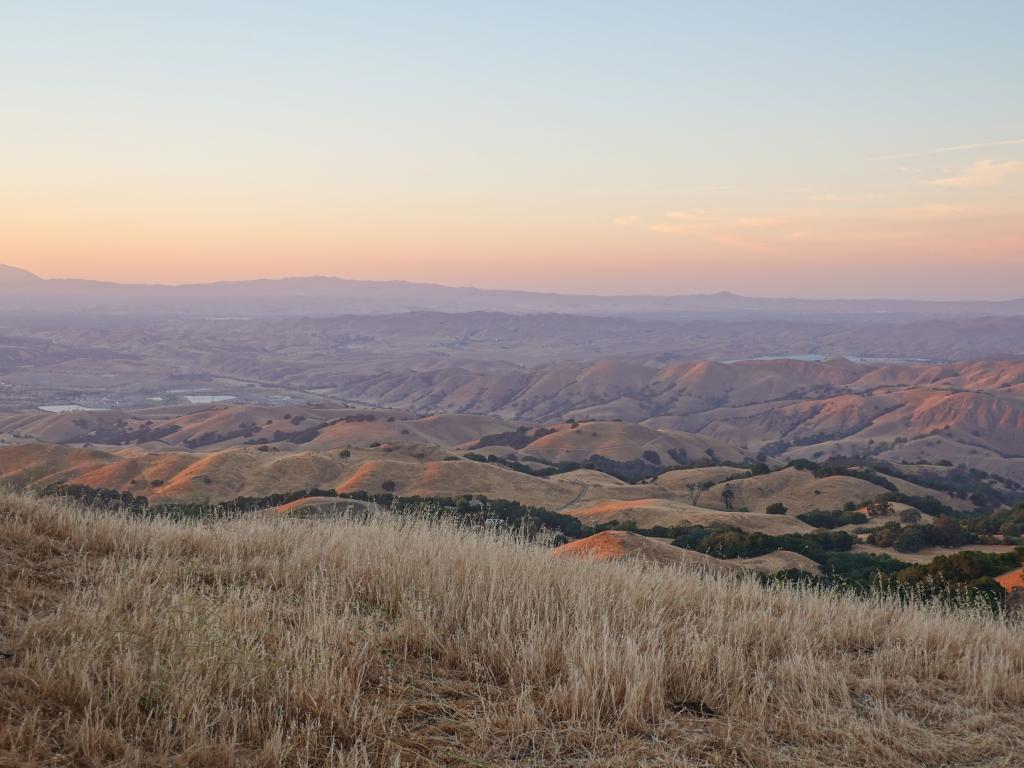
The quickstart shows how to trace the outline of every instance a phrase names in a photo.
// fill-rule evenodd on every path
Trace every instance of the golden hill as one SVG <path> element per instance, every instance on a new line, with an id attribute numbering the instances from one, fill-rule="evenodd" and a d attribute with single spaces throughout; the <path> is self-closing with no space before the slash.
<path id="1" fill-rule="evenodd" d="M 944 461 L 957 465 L 965 465 L 1024 483 L 1024 458 L 1007 457 L 997 452 L 968 443 L 963 443 L 941 434 L 934 435 L 922 436 L 892 446 L 879 454 L 878 459 L 899 463 L 926 462 L 934 466 Z M 851 452 L 840 450 L 836 452 L 849 454 Z"/>
<path id="2" fill-rule="evenodd" d="M 746 471 L 735 467 L 721 466 L 710 466 L 673 470 L 663 473 L 651 481 L 651 485 L 659 489 L 663 489 L 667 491 L 686 494 L 689 498 L 694 495 L 694 489 L 708 483 L 715 484 L 734 477 L 747 475 Z"/>
<path id="3" fill-rule="evenodd" d="M 404 451 L 389 448 L 324 451 L 273 452 L 253 447 L 236 447 L 214 452 L 171 452 L 122 454 L 67 446 L 34 443 L 0 448 L 0 482 L 23 488 L 41 488 L 55 481 L 130 492 L 158 502 L 222 501 L 241 496 L 260 496 L 313 488 L 331 488 L 340 492 L 363 491 L 376 494 L 388 489 L 399 495 L 442 496 L 455 497 L 471 494 L 518 501 L 524 504 L 557 509 L 586 496 L 593 499 L 643 496 L 645 486 L 629 486 L 595 472 L 572 478 L 539 478 L 497 465 L 465 460 L 419 446 Z M 609 482 L 594 482 L 603 477 Z"/>
<path id="4" fill-rule="evenodd" d="M 478 440 L 483 436 L 515 430 L 515 426 L 494 417 L 465 414 L 442 414 L 423 418 L 389 421 L 385 418 L 369 422 L 338 422 L 322 429 L 317 437 L 308 444 L 309 449 L 325 450 L 347 446 L 367 446 L 372 443 L 401 442 L 413 442 L 455 447 Z"/>
<path id="5" fill-rule="evenodd" d="M 729 563 L 704 554 L 678 548 L 664 541 L 624 531 L 605 531 L 582 539 L 564 544 L 552 550 L 552 556 L 596 560 L 610 560 L 633 559 L 666 565 L 682 565 L 694 568 L 702 568 L 714 573 L 728 573 L 734 570 Z"/>
<path id="6" fill-rule="evenodd" d="M 606 524 L 615 521 L 622 523 L 634 523 L 640 528 L 666 527 L 696 525 L 707 526 L 718 525 L 735 527 L 742 530 L 777 535 L 812 532 L 814 528 L 800 520 L 784 515 L 770 515 L 762 513 L 715 510 L 694 506 L 684 501 L 673 499 L 645 498 L 634 500 L 613 500 L 577 503 L 562 510 L 588 525 Z"/>
<path id="7" fill-rule="evenodd" d="M 676 547 L 665 541 L 625 531 L 604 531 L 585 538 L 564 544 L 551 551 L 553 556 L 593 560 L 618 560 L 631 559 L 660 564 L 681 566 L 690 569 L 701 569 L 716 574 L 736 574 L 745 571 L 756 571 L 769 574 L 784 570 L 800 570 L 814 574 L 820 573 L 820 568 L 815 562 L 800 554 L 782 550 L 754 558 L 742 558 L 723 560 L 697 552 Z"/>
<path id="8" fill-rule="evenodd" d="M 418 444 L 399 444 L 339 450 L 279 450 L 271 446 L 237 446 L 217 451 L 148 451 L 135 447 L 108 450 L 36 443 L 0 447 L 0 482 L 19 488 L 42 488 L 56 481 L 129 492 L 156 502 L 218 502 L 241 496 L 264 496 L 316 488 L 375 493 L 389 491 L 402 496 L 446 496 L 480 495 L 568 512 L 588 524 L 635 522 L 639 527 L 718 524 L 775 534 L 810 530 L 793 516 L 805 511 L 841 509 L 847 502 L 864 503 L 887 492 L 885 488 L 857 478 L 841 476 L 816 478 L 808 471 L 788 468 L 757 477 L 727 466 L 668 471 L 653 481 L 630 484 L 595 470 L 577 470 L 544 478 L 516 471 L 499 464 L 466 460 L 442 448 Z M 891 481 L 907 494 L 931 496 L 959 509 L 969 508 L 971 503 L 895 478 Z M 763 511 L 774 501 L 786 504 L 790 516 L 768 516 Z M 726 509 L 726 489 L 733 491 L 732 510 Z M 703 492 L 694 490 L 708 481 L 715 484 Z"/>
<path id="9" fill-rule="evenodd" d="M 335 387 L 317 385 L 316 391 L 392 407 L 347 408 L 333 404 L 280 406 L 165 406 L 133 410 L 50 414 L 39 412 L 0 415 L 0 444 L 29 440 L 95 446 L 141 445 L 148 450 L 218 450 L 248 442 L 271 444 L 284 450 L 323 449 L 407 442 L 451 447 L 472 445 L 480 439 L 559 422 L 556 433 L 514 450 L 495 441 L 491 452 L 541 457 L 549 461 L 584 461 L 595 453 L 626 462 L 652 450 L 665 467 L 674 465 L 668 451 L 685 451 L 690 461 L 710 459 L 708 449 L 723 462 L 743 461 L 766 449 L 783 459 L 808 458 L 817 461 L 836 455 L 960 462 L 1024 483 L 1024 368 L 1019 361 L 888 365 L 857 364 L 840 359 L 826 361 L 770 360 L 679 362 L 658 366 L 635 360 L 547 362 L 528 369 L 490 359 L 469 363 L 435 360 L 429 365 L 347 373 Z M 561 423 L 571 415 L 583 423 L 576 431 Z M 245 366 L 234 375 L 254 374 Z M 274 374 L 284 375 L 278 362 Z"/>
<path id="10" fill-rule="evenodd" d="M 720 441 L 699 435 L 667 430 L 658 430 L 638 424 L 622 422 L 595 422 L 582 422 L 577 425 L 564 424 L 554 427 L 555 431 L 532 442 L 520 451 L 524 455 L 535 456 L 553 462 L 584 462 L 595 454 L 618 461 L 628 461 L 641 458 L 645 452 L 655 452 L 659 464 L 670 466 L 680 463 L 672 458 L 672 451 L 691 460 L 705 460 L 710 456 L 726 462 L 742 462 L 747 458 L 744 453 Z"/>
<path id="11" fill-rule="evenodd" d="M 168 449 L 213 451 L 248 443 L 272 444 L 284 449 L 306 448 L 320 450 L 388 442 L 412 442 L 453 447 L 476 440 L 486 435 L 513 430 L 515 426 L 494 417 L 463 414 L 448 414 L 419 418 L 398 410 L 299 405 L 281 406 L 228 405 L 151 408 L 132 411 L 79 411 L 51 414 L 40 411 L 0 416 L 0 433 L 57 444 L 91 444 L 99 446 L 141 445 L 150 450 Z"/>
<path id="12" fill-rule="evenodd" d="M 349 510 L 357 509 L 368 510 L 373 509 L 373 503 L 330 496 L 312 496 L 302 498 L 292 502 L 286 503 L 274 508 L 273 512 L 279 515 L 290 516 L 297 516 L 323 514 L 335 514 Z"/>
<path id="13" fill-rule="evenodd" d="M 884 450 L 896 441 L 942 432 L 964 446 L 975 446 L 1009 456 L 1024 457 L 1024 371 L 1019 362 L 1001 361 L 947 365 L 869 365 L 838 359 L 821 362 L 794 360 L 750 360 L 728 364 L 720 362 L 673 363 L 660 368 L 637 362 L 610 361 L 548 364 L 517 374 L 459 369 L 404 374 L 392 372 L 375 380 L 372 395 L 395 407 L 417 407 L 431 402 L 436 409 L 484 413 L 537 421 L 552 421 L 572 416 L 579 420 L 642 422 L 652 428 L 697 433 L 700 437 L 729 444 L 734 450 L 755 452 L 769 444 L 783 443 L 801 455 L 826 454 L 837 440 L 860 451 Z M 458 396 L 447 390 L 455 385 Z"/>
<path id="14" fill-rule="evenodd" d="M 733 492 L 732 508 L 738 510 L 745 508 L 751 512 L 763 512 L 771 503 L 780 502 L 786 506 L 791 516 L 815 510 L 841 509 L 847 501 L 870 501 L 887 492 L 885 488 L 855 477 L 843 476 L 816 477 L 809 471 L 789 467 L 777 472 L 732 480 L 717 485 L 707 491 L 699 500 L 702 505 L 716 509 L 727 509 L 725 496 L 728 488 Z"/>
<path id="15" fill-rule="evenodd" d="M 395 482 L 395 493 L 405 496 L 448 496 L 455 497 L 469 494 L 514 500 L 528 505 L 558 508 L 568 503 L 579 494 L 579 487 L 573 484 L 533 477 L 495 465 L 471 461 L 435 461 L 424 463 L 388 460 L 376 460 L 363 463 L 349 476 L 336 487 L 341 492 L 381 488 L 386 481 Z"/>

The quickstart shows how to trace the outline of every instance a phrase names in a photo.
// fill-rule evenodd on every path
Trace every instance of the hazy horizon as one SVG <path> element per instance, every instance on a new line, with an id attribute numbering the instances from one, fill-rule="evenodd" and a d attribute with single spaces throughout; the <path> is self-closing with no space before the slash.
<path id="1" fill-rule="evenodd" d="M 735 293 L 751 296 L 821 298 L 1010 299 L 1024 282 L 1024 107 L 1024 51 L 1018 41 L 1024 6 L 1009 2 L 988 3 L 984 12 L 965 5 L 794 2 L 763 8 L 737 2 L 708 6 L 646 2 L 623 9 L 575 2 L 482 7 L 474 3 L 349 5 L 313 1 L 289 8 L 231 2 L 142 8 L 125 2 L 91 6 L 62 2 L 8 8 L 0 90 L 9 106 L 0 125 L 0 261 L 49 277 L 174 284 L 313 275 L 595 295 Z"/>
<path id="2" fill-rule="evenodd" d="M 222 283 L 300 280 L 332 280 L 381 283 L 400 283 L 466 290 L 493 291 L 507 291 L 580 297 L 638 298 L 647 297 L 670 298 L 674 297 L 730 295 L 739 298 L 808 301 L 887 301 L 986 302 L 1012 301 L 1024 299 L 1024 290 L 1003 299 L 991 299 L 984 297 L 969 297 L 926 299 L 903 296 L 848 296 L 739 293 L 726 289 L 715 291 L 684 293 L 652 290 L 644 293 L 631 293 L 604 291 L 585 292 L 581 291 L 560 291 L 543 288 L 519 288 L 487 287 L 478 285 L 408 280 L 396 278 L 378 280 L 348 277 L 343 275 L 309 274 L 293 274 L 276 277 L 239 277 L 221 280 L 174 282 L 151 281 L 147 282 L 130 282 L 115 280 L 100 280 L 72 275 L 60 275 L 46 276 L 37 274 L 30 269 L 12 264 L 0 264 L 0 268 L 11 267 L 24 270 L 44 280 L 69 280 L 107 283 L 124 287 L 139 286 L 151 287 L 184 288 Z"/>

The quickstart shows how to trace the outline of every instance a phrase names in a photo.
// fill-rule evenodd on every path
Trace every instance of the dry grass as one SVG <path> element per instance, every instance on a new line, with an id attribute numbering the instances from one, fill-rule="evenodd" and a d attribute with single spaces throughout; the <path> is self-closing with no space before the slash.
<path id="1" fill-rule="evenodd" d="M 15 655 L 0 665 L 0 766 L 504 766 L 914 766 L 1015 765 L 1024 748 L 1024 646 L 1021 629 L 982 615 L 862 601 L 669 568 L 555 558 L 519 540 L 389 516 L 327 523 L 284 519 L 256 519 L 195 525 L 131 520 L 0 494 L 0 648 Z"/>
<path id="2" fill-rule="evenodd" d="M 587 501 L 564 508 L 560 511 L 577 518 L 586 525 L 594 526 L 614 521 L 635 523 L 639 528 L 667 527 L 691 525 L 713 526 L 718 525 L 731 526 L 744 531 L 761 532 L 770 535 L 780 535 L 792 533 L 811 533 L 816 529 L 805 522 L 786 515 L 770 515 L 763 513 L 716 510 L 693 506 L 685 501 L 655 498 L 643 498 L 630 501 L 609 500 L 603 501 Z"/>
<path id="3" fill-rule="evenodd" d="M 718 509 L 727 509 L 722 493 L 727 486 L 734 491 L 734 505 L 736 509 L 747 509 L 752 512 L 763 513 L 771 503 L 780 502 L 786 506 L 792 516 L 815 510 L 841 509 L 847 501 L 860 502 L 877 498 L 886 492 L 885 488 L 855 477 L 838 475 L 817 478 L 809 471 L 790 467 L 767 474 L 752 476 L 717 484 L 701 496 L 700 503 L 705 506 Z M 936 496 L 934 492 L 928 491 L 925 495 Z"/>

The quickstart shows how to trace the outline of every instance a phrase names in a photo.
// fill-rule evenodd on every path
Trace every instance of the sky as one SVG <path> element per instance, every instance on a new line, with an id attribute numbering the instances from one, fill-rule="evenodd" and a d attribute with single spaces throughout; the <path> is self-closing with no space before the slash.
<path id="1" fill-rule="evenodd" d="M 1024 297 L 1024 2 L 897 2 L 586 2 L 571 0 L 499 2 L 238 2 L 4 2 L 0 1 L 0 262 L 52 277 L 171 283 L 308 275 L 576 292 L 684 294 L 728 290 L 749 295 L 826 297 L 1003 298 Z"/>

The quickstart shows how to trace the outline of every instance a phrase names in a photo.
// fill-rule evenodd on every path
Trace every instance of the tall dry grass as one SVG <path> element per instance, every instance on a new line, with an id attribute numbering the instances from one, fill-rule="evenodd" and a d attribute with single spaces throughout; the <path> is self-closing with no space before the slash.
<path id="1" fill-rule="evenodd" d="M 259 518 L 195 525 L 135 520 L 12 495 L 0 495 L 0 648 L 15 655 L 0 665 L 0 765 L 169 766 L 437 766 L 568 765 L 918 766 L 1015 765 L 1024 751 L 1024 636 L 1020 628 L 979 613 L 904 606 L 638 564 L 576 562 L 557 558 L 514 537 L 468 531 L 449 524 L 381 515 L 328 522 Z"/>

